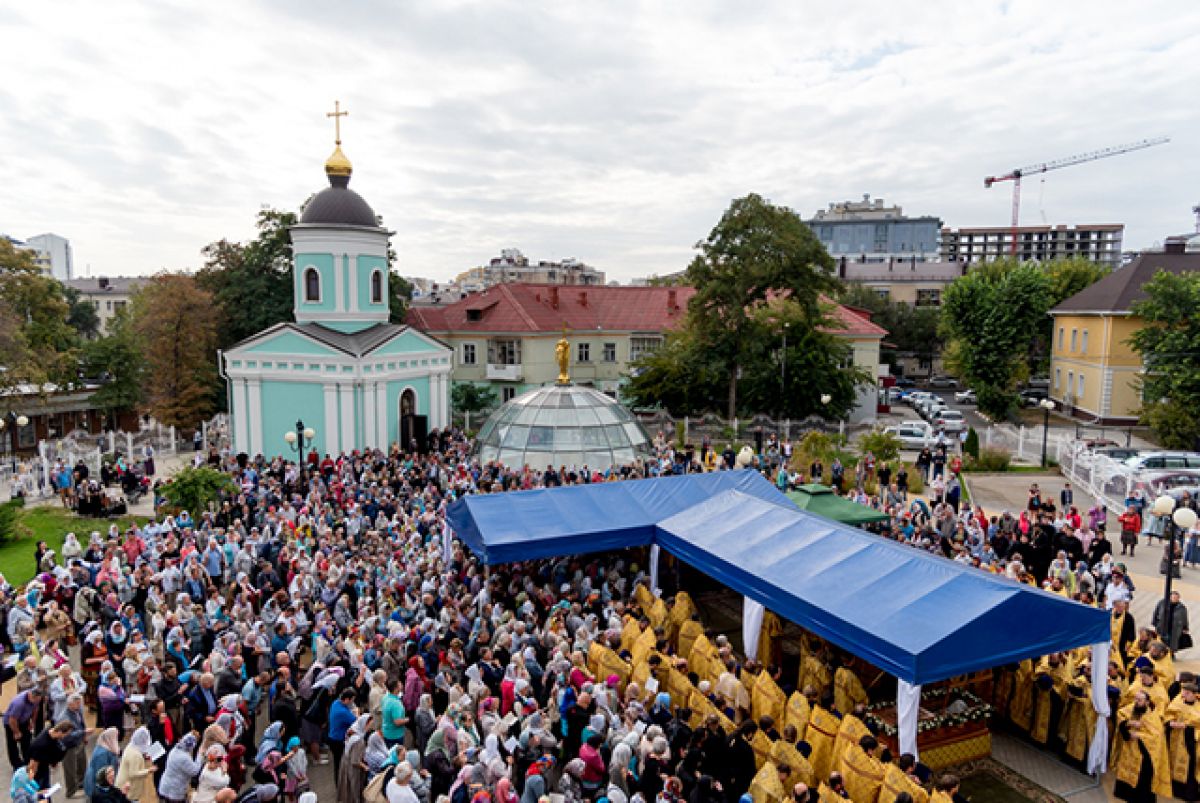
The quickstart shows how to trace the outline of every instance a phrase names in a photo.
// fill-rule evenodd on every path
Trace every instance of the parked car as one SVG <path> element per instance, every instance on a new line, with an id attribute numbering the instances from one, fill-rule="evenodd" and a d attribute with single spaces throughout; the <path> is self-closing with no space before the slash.
<path id="1" fill-rule="evenodd" d="M 949 434 L 957 434 L 966 430 L 967 424 L 962 412 L 956 410 L 944 409 L 939 412 L 934 420 L 934 428 Z"/>
<path id="2" fill-rule="evenodd" d="M 1200 454 L 1192 452 L 1176 452 L 1158 451 L 1142 453 L 1125 460 L 1125 465 L 1136 471 L 1166 469 L 1182 469 L 1187 468 L 1200 469 Z"/>
<path id="3" fill-rule="evenodd" d="M 912 378 L 901 376 L 903 377 L 897 377 L 895 381 L 895 386 L 906 389 L 911 389 L 916 387 L 916 383 Z"/>
<path id="4" fill-rule="evenodd" d="M 1019 395 L 1022 406 L 1029 407 L 1035 407 L 1048 397 L 1046 389 L 1038 388 L 1028 388 L 1021 391 Z"/>
<path id="5" fill-rule="evenodd" d="M 905 402 L 914 408 L 917 408 L 922 401 L 932 398 L 934 395 L 926 391 L 913 391 L 908 393 L 905 398 Z"/>
<path id="6" fill-rule="evenodd" d="M 886 403 L 894 404 L 904 400 L 908 394 L 906 390 L 898 387 L 884 388 L 883 397 Z"/>
<path id="7" fill-rule="evenodd" d="M 1106 438 L 1093 438 L 1084 441 L 1084 445 L 1090 450 L 1095 450 L 1105 448 L 1119 447 L 1119 443 Z"/>
<path id="8" fill-rule="evenodd" d="M 944 375 L 937 375 L 930 378 L 928 386 L 932 388 L 952 389 L 958 387 L 958 381 L 952 377 Z"/>
<path id="9" fill-rule="evenodd" d="M 1105 447 L 1094 449 L 1095 455 L 1102 455 L 1118 462 L 1123 462 L 1140 454 L 1140 450 L 1131 448 L 1130 447 Z"/>
<path id="10" fill-rule="evenodd" d="M 910 450 L 919 450 L 933 445 L 933 435 L 929 425 L 923 422 L 915 423 L 910 422 L 896 426 L 889 426 L 884 429 L 885 433 L 895 435 L 900 442 L 903 449 Z"/>
<path id="11" fill-rule="evenodd" d="M 934 397 L 925 401 L 919 405 L 918 410 L 926 420 L 931 420 L 942 410 L 948 407 L 945 401 L 939 397 Z"/>
<path id="12" fill-rule="evenodd" d="M 977 404 L 976 393 L 971 389 L 966 389 L 968 390 L 959 391 L 954 394 L 954 398 L 957 403 L 964 404 Z"/>

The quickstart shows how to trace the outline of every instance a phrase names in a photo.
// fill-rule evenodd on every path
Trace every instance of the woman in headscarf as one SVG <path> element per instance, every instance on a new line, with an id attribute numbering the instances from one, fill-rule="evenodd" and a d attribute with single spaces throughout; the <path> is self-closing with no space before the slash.
<path id="1" fill-rule="evenodd" d="M 109 767 L 116 769 L 120 760 L 119 738 L 117 729 L 111 727 L 104 730 L 99 736 L 84 777 L 84 791 L 88 798 L 92 798 L 95 792 L 97 776 L 102 769 Z"/>
<path id="2" fill-rule="evenodd" d="M 379 731 L 373 730 L 367 738 L 363 760 L 367 767 L 369 776 L 373 776 L 385 768 L 392 757 L 386 742 Z"/>
<path id="3" fill-rule="evenodd" d="M 265 730 L 260 740 L 259 747 L 255 755 L 255 763 L 260 764 L 268 754 L 274 751 L 282 752 L 285 746 L 283 739 L 283 722 L 272 722 Z"/>
<path id="4" fill-rule="evenodd" d="M 198 740 L 193 733 L 185 733 L 168 755 L 163 774 L 157 790 L 160 803 L 185 803 L 190 789 L 192 779 L 199 775 L 204 765 L 204 761 L 194 755 Z"/>
<path id="5" fill-rule="evenodd" d="M 116 787 L 123 788 L 129 784 L 128 798 L 133 801 L 138 801 L 142 798 L 145 788 L 145 778 L 155 772 L 155 766 L 147 760 L 152 741 L 150 731 L 145 727 L 139 727 L 132 735 L 129 743 L 122 754 L 116 778 Z"/>
<path id="6" fill-rule="evenodd" d="M 107 660 L 107 650 L 104 644 L 104 635 L 101 630 L 96 629 L 88 633 L 81 648 L 81 668 L 80 673 L 87 686 L 85 701 L 90 707 L 95 708 L 98 702 L 97 693 L 100 680 L 100 671 L 102 666 Z M 83 591 L 92 590 L 94 595 L 94 589 L 87 588 Z"/>
<path id="7" fill-rule="evenodd" d="M 425 751 L 430 738 L 436 729 L 437 718 L 433 708 L 433 697 L 429 694 L 422 694 L 419 699 L 419 703 L 413 718 L 414 747 L 419 751 Z"/>
<path id="8" fill-rule="evenodd" d="M 430 803 L 430 790 L 429 773 L 421 767 L 420 755 L 417 750 L 409 750 L 406 755 L 406 760 L 414 770 L 410 783 L 410 787 L 421 803 Z"/>
<path id="9" fill-rule="evenodd" d="M 585 767 L 584 762 L 578 758 L 567 761 L 557 787 L 557 792 L 563 796 L 563 803 L 584 803 L 584 792 L 582 784 L 582 777 Z"/>
<path id="10" fill-rule="evenodd" d="M 370 714 L 362 714 L 349 729 L 346 735 L 345 750 L 338 773 L 337 781 L 338 799 L 339 803 L 360 803 L 367 780 L 367 766 L 364 760 L 366 745 L 366 736 L 371 721 Z"/>
<path id="11" fill-rule="evenodd" d="M 106 767 L 98 773 L 95 791 L 91 798 L 91 803 L 129 803 L 130 798 L 115 784 L 115 773 L 112 767 Z"/>
<path id="12" fill-rule="evenodd" d="M 500 779 L 496 782 L 494 798 L 495 803 L 518 803 L 519 799 L 512 787 L 511 780 L 506 777 Z"/>
<path id="13" fill-rule="evenodd" d="M 627 742 L 623 741 L 615 746 L 612 751 L 608 768 L 608 775 L 609 787 L 615 787 L 619 789 L 628 797 L 637 789 L 637 779 L 632 769 L 633 753 L 632 748 Z"/>
<path id="14" fill-rule="evenodd" d="M 225 749 L 219 745 L 212 745 L 205 754 L 205 765 L 201 771 L 196 792 L 192 799 L 192 803 L 214 803 L 217 793 L 228 785 L 230 780 L 225 763 Z"/>
<path id="15" fill-rule="evenodd" d="M 10 785 L 10 796 L 12 803 L 41 803 L 40 787 L 35 778 L 38 771 L 38 763 L 37 759 L 30 759 L 27 764 L 16 769 L 12 777 Z"/>
<path id="16" fill-rule="evenodd" d="M 431 798 L 436 800 L 438 796 L 447 792 L 454 780 L 454 759 L 457 747 L 457 731 L 452 723 L 446 722 L 430 736 L 426 749 L 424 766 L 430 773 Z"/>
<path id="17" fill-rule="evenodd" d="M 285 798 L 295 800 L 297 796 L 307 791 L 311 786 L 308 777 L 308 755 L 302 748 L 299 737 L 292 737 L 287 744 L 288 751 L 285 763 L 286 773 L 283 788 Z"/>
<path id="18" fill-rule="evenodd" d="M 207 756 L 210 748 L 215 745 L 220 745 L 223 749 L 227 747 L 230 741 L 230 736 L 224 727 L 220 724 L 214 723 L 205 728 L 200 747 L 200 755 Z"/>

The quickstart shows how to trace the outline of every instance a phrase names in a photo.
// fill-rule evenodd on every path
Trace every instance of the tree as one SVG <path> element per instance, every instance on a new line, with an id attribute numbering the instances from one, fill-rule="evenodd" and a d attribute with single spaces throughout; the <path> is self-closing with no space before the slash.
<path id="1" fill-rule="evenodd" d="M 86 340 L 94 338 L 99 334 L 100 322 L 95 306 L 76 289 L 64 285 L 63 292 L 64 299 L 68 305 L 68 314 L 67 323 L 78 333 L 79 337 Z"/>
<path id="2" fill-rule="evenodd" d="M 181 273 L 161 273 L 146 282 L 133 298 L 132 326 L 134 335 L 143 345 L 147 380 L 145 384 L 148 411 L 167 426 L 193 426 L 213 413 L 217 378 L 216 368 L 217 318 L 212 295 L 202 288 L 195 277 Z"/>
<path id="3" fill-rule="evenodd" d="M 223 239 L 209 244 L 201 250 L 206 260 L 204 268 L 195 275 L 198 285 L 211 294 L 218 309 L 219 330 L 218 347 L 225 349 L 275 324 L 292 319 L 294 300 L 292 268 L 293 254 L 288 229 L 298 221 L 297 214 L 264 207 L 257 214 L 256 225 L 258 233 L 254 239 L 244 244 Z"/>
<path id="4" fill-rule="evenodd" d="M 819 327 L 811 325 L 799 304 L 789 299 L 777 298 L 754 309 L 743 325 L 746 341 L 741 347 L 739 367 L 742 371 L 738 401 L 738 413 L 774 412 L 783 417 L 800 418 L 812 415 L 841 419 L 854 407 L 860 387 L 873 381 L 863 370 L 851 367 L 852 351 L 849 345 L 838 337 L 832 321 L 821 317 Z M 697 325 L 694 313 L 689 312 L 679 329 L 668 334 L 664 346 L 638 362 L 624 393 L 635 406 L 661 406 L 678 416 L 722 408 L 728 394 L 726 367 L 707 342 L 707 327 Z"/>
<path id="5" fill-rule="evenodd" d="M 407 280 L 394 271 L 389 270 L 388 286 L 389 294 L 389 321 L 394 324 L 403 324 L 406 318 L 408 307 L 412 297 L 413 285 Z"/>
<path id="6" fill-rule="evenodd" d="M 131 319 L 126 310 L 121 310 L 113 317 L 108 335 L 86 343 L 83 348 L 83 364 L 86 375 L 99 383 L 101 387 L 92 396 L 90 401 L 108 414 L 111 422 L 119 411 L 136 409 L 143 399 L 143 385 L 145 374 L 145 360 L 135 334 Z"/>
<path id="7" fill-rule="evenodd" d="M 700 252 L 687 268 L 687 280 L 697 291 L 689 303 L 688 325 L 695 328 L 704 346 L 722 368 L 727 392 L 727 417 L 734 418 L 738 409 L 738 387 L 749 350 L 755 347 L 749 332 L 754 307 L 776 296 L 794 301 L 806 328 L 816 327 L 821 321 L 820 299 L 823 293 L 834 293 L 840 286 L 833 272 L 834 263 L 814 235 L 793 210 L 772 204 L 755 193 L 734 200 L 705 240 L 696 245 Z"/>
<path id="8" fill-rule="evenodd" d="M 495 389 L 488 385 L 479 385 L 468 382 L 454 384 L 451 391 L 451 399 L 453 408 L 464 413 L 466 417 L 464 429 L 470 429 L 470 414 L 479 412 L 493 408 L 497 404 L 498 399 Z"/>
<path id="9" fill-rule="evenodd" d="M 172 506 L 195 514 L 206 509 L 209 502 L 218 500 L 222 494 L 236 492 L 237 486 L 228 474 L 203 465 L 202 467 L 186 467 L 179 471 L 167 482 L 162 485 L 161 490 L 162 495 Z"/>
<path id="10" fill-rule="evenodd" d="M 50 382 L 66 385 L 76 382 L 77 334 L 67 322 L 69 307 L 63 295 L 62 285 L 39 270 L 30 251 L 17 249 L 6 238 L 0 239 L 0 336 L 9 339 L 16 348 L 13 353 L 0 356 L 6 369 L 3 381 L 10 386 L 24 382 L 35 384 Z"/>
<path id="11" fill-rule="evenodd" d="M 1169 448 L 1192 449 L 1200 447 L 1200 419 L 1195 412 L 1200 406 L 1200 318 L 1195 313 L 1200 307 L 1200 273 L 1193 272 L 1176 274 L 1160 270 L 1143 288 L 1146 297 L 1132 306 L 1132 312 L 1147 324 L 1133 334 L 1129 342 L 1142 358 L 1145 368 L 1141 381 L 1143 404 L 1140 420 L 1152 428 L 1163 446 Z"/>
<path id="12" fill-rule="evenodd" d="M 1031 340 L 1041 329 L 1052 302 L 1047 275 L 1039 265 L 1004 259 L 980 265 L 950 284 L 943 295 L 942 314 L 942 332 L 953 341 L 946 359 L 977 393 L 979 410 L 996 418 L 1006 417 L 1016 404 L 1015 387 L 1017 379 L 1026 368 Z"/>
<path id="13" fill-rule="evenodd" d="M 873 289 L 859 283 L 849 283 L 838 298 L 841 303 L 866 310 L 871 313 L 872 321 L 888 331 L 887 341 L 890 345 L 884 348 L 884 356 L 893 355 L 910 356 L 929 361 L 941 354 L 944 347 L 944 339 L 940 332 L 940 310 L 935 307 L 918 307 L 881 296 Z"/>

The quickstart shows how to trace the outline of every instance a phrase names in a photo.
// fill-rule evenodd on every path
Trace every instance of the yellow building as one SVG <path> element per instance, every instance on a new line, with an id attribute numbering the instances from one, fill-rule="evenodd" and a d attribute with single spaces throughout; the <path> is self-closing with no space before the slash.
<path id="1" fill-rule="evenodd" d="M 1169 240 L 1163 252 L 1143 253 L 1128 266 L 1117 270 L 1066 300 L 1050 311 L 1054 321 L 1049 395 L 1074 417 L 1103 424 L 1124 424 L 1136 422 L 1142 402 L 1139 379 L 1143 369 L 1142 360 L 1129 343 L 1130 337 L 1143 326 L 1143 321 L 1132 313 L 1131 307 L 1144 297 L 1143 286 L 1160 270 L 1176 273 L 1200 270 L 1200 253 L 1185 253 L 1181 242 Z"/>

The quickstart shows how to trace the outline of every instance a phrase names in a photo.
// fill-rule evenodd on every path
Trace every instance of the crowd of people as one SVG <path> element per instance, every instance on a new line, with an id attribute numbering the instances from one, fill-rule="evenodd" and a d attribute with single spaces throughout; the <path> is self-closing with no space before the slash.
<path id="1" fill-rule="evenodd" d="M 654 459 L 606 472 L 516 469 L 474 463 L 461 433 L 432 433 L 429 451 L 309 456 L 302 462 L 212 454 L 208 461 L 231 475 L 238 489 L 209 510 L 166 514 L 143 526 L 67 538 L 61 556 L 41 550 L 36 579 L 20 590 L 4 585 L 3 641 L 18 692 L 3 715 L 14 801 L 33 803 L 48 789 L 57 766 L 67 794 L 105 802 L 146 799 L 152 789 L 165 803 L 315 802 L 314 782 L 326 778 L 340 803 L 481 803 L 626 801 L 952 801 L 958 794 L 958 777 L 934 777 L 909 754 L 895 755 L 869 727 L 860 664 L 807 637 L 799 675 L 788 678 L 770 645 L 757 656 L 738 656 L 725 638 L 706 631 L 688 594 L 650 595 L 638 552 L 589 555 L 486 568 L 457 544 L 447 554 L 441 534 L 445 508 L 462 495 L 750 466 L 776 481 L 784 449 L 752 456 L 676 450 L 660 439 Z M 983 518 L 981 512 L 903 499 L 882 534 L 1087 600 L 1073 565 L 1040 556 L 1058 546 L 1057 513 L 1043 508 L 1032 516 Z M 1053 656 L 999 674 L 1009 718 L 1019 723 L 1027 690 L 1032 720 L 1054 735 L 1068 731 L 1080 663 Z M 1163 664 L 1153 635 L 1134 634 L 1117 670 Z M 889 488 L 873 465 L 856 472 L 844 490 L 862 497 L 868 479 Z M 1122 608 L 1112 575 L 1090 600 Z M 1042 701 L 1047 674 L 1063 678 L 1059 703 Z M 1138 711 L 1123 731 L 1140 733 L 1148 719 Z M 1181 680 L 1177 702 L 1190 706 L 1187 678 Z M 1194 756 L 1194 730 L 1179 742 Z"/>

